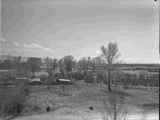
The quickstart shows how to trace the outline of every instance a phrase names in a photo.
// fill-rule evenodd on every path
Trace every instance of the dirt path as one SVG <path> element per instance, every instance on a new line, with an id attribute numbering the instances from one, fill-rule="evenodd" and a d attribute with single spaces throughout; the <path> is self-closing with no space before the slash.
<path id="1" fill-rule="evenodd" d="M 48 114 L 36 115 L 25 117 L 20 117 L 13 120 L 103 120 L 103 118 L 102 114 L 98 113 L 91 113 L 80 115 L 82 114 L 75 114 L 77 115 L 71 114 L 67 115 L 63 115 L 52 113 L 46 113 Z M 158 113 L 150 113 L 148 114 L 132 114 L 128 115 L 126 120 L 159 120 L 159 116 Z"/>

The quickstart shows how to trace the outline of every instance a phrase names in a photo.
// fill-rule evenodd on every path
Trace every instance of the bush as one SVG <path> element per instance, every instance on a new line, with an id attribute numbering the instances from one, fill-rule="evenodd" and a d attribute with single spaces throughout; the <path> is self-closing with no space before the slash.
<path id="1" fill-rule="evenodd" d="M 7 100 L 3 101 L 1 107 L 1 111 L 2 115 L 6 116 L 11 115 L 17 115 L 21 113 L 24 107 L 23 101 L 24 101 L 20 95 L 15 95 L 17 96 L 9 96 Z"/>
<path id="2" fill-rule="evenodd" d="M 12 88 L 10 87 L 3 87 L 0 94 L 0 115 L 5 117 L 6 116 L 16 116 L 20 114 L 20 112 L 21 114 L 25 106 L 25 102 L 26 98 L 29 93 L 28 89 L 28 85 L 24 84 L 25 83 L 21 83 Z"/>
<path id="3" fill-rule="evenodd" d="M 0 84 L 5 85 L 9 85 L 14 84 L 16 78 L 12 75 L 8 74 L 4 75 L 0 75 L 0 81 L 1 79 Z"/>
<path id="4" fill-rule="evenodd" d="M 93 83 L 94 81 L 94 79 L 92 73 L 87 73 L 84 79 L 86 83 Z"/>
<path id="5" fill-rule="evenodd" d="M 84 76 L 81 72 L 76 72 L 72 73 L 72 75 L 73 79 L 78 80 L 83 80 Z"/>
<path id="6" fill-rule="evenodd" d="M 97 81 L 98 83 L 103 82 L 104 82 L 106 78 L 105 77 L 104 73 L 102 73 L 98 72 L 97 75 Z"/>
<path id="7" fill-rule="evenodd" d="M 40 78 L 40 82 L 41 80 L 44 84 L 48 79 L 48 76 L 44 75 L 41 75 Z"/>

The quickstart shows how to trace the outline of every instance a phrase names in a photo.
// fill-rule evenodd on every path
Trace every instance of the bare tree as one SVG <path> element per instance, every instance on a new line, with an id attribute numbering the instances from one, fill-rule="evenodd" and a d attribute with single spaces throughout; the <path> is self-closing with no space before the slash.
<path id="1" fill-rule="evenodd" d="M 33 77 L 35 74 L 35 72 L 40 71 L 41 62 L 41 58 L 34 57 L 30 57 L 27 61 L 28 69 L 29 67 L 31 74 L 32 72 Z"/>
<path id="2" fill-rule="evenodd" d="M 66 77 L 67 77 L 71 76 L 69 75 L 73 70 L 75 66 L 75 61 L 73 56 L 71 55 L 67 55 L 69 56 L 65 56 L 61 59 L 59 61 L 60 68 L 64 75 L 66 75 Z"/>
<path id="3" fill-rule="evenodd" d="M 125 96 L 123 94 L 119 93 L 117 93 L 111 94 L 113 93 L 109 94 L 109 97 L 105 98 L 102 99 L 102 100 L 104 107 L 105 112 L 104 115 L 104 119 L 102 120 L 125 120 L 127 115 L 127 110 L 125 104 Z"/>
<path id="4" fill-rule="evenodd" d="M 102 56 L 105 60 L 108 65 L 108 67 L 109 67 L 107 71 L 108 73 L 108 90 L 111 91 L 111 84 L 110 75 L 112 64 L 115 63 L 118 58 L 120 54 L 119 55 L 119 51 L 117 43 L 114 43 L 110 42 L 107 47 L 103 46 L 101 47 L 102 55 Z"/>

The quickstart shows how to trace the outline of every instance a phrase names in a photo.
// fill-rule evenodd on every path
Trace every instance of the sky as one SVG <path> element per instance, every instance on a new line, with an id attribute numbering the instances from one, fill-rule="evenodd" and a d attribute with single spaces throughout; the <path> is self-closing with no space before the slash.
<path id="1" fill-rule="evenodd" d="M 44 57 L 48 56 L 53 57 L 60 58 L 66 55 L 72 55 L 78 59 L 82 57 L 91 56 L 97 56 L 101 53 L 99 48 L 103 45 L 106 46 L 110 42 L 116 42 L 118 45 L 121 54 L 120 59 L 121 60 L 128 63 L 160 63 L 159 50 L 159 34 L 158 5 L 153 0 L 1 0 L 2 2 L 1 29 L 2 27 L 1 40 L 1 47 L 3 43 L 3 49 L 1 53 L 6 53 L 15 55 Z"/>

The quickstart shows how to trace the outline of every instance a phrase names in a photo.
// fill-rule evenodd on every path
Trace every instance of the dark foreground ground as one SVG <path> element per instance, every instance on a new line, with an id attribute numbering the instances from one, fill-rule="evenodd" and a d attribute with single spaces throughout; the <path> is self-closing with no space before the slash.
<path id="1" fill-rule="evenodd" d="M 14 120 L 110 120 L 110 119 L 116 111 L 117 116 L 117 120 L 158 120 L 159 118 L 158 114 L 159 98 L 159 94 L 158 89 L 144 88 L 134 88 L 124 89 L 120 87 L 112 87 L 114 92 L 109 93 L 105 85 L 87 84 L 81 81 L 73 85 L 68 85 L 64 87 L 59 85 L 55 86 L 34 86 L 30 87 L 30 94 L 27 99 L 26 104 L 27 106 L 23 112 L 21 116 L 14 118 Z M 49 112 L 47 112 L 47 107 L 50 107 Z"/>

